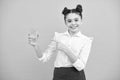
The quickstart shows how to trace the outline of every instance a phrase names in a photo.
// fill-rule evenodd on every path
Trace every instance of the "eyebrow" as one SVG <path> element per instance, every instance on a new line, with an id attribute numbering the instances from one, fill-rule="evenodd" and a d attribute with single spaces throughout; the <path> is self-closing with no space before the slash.
<path id="1" fill-rule="evenodd" d="M 71 18 L 74 19 L 79 19 L 77 17 L 75 18 Z M 70 17 L 69 19 L 71 19 Z"/>
<path id="2" fill-rule="evenodd" d="M 80 19 L 78 18 L 73 18 L 76 19 Z"/>
<path id="3" fill-rule="evenodd" d="M 80 18 L 73 18 L 74 21 L 75 20 Z M 68 20 L 72 20 L 72 19 L 65 19 Z"/>

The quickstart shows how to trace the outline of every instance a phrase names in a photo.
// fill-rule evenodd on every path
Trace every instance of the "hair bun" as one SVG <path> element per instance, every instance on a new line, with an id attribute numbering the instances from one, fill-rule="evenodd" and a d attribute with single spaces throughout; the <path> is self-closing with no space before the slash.
<path id="1" fill-rule="evenodd" d="M 63 15 L 65 15 L 69 13 L 70 12 L 69 8 L 68 10 L 66 6 L 62 12 Z"/>
<path id="2" fill-rule="evenodd" d="M 82 5 L 78 4 L 76 8 L 76 11 L 80 12 L 81 14 L 83 10 L 82 8 Z"/>

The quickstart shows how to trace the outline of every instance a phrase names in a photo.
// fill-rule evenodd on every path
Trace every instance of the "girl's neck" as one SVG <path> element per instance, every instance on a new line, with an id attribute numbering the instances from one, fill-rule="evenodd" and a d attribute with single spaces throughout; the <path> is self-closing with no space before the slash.
<path id="1" fill-rule="evenodd" d="M 72 36 L 79 32 L 79 30 L 75 32 L 68 30 L 69 34 Z"/>

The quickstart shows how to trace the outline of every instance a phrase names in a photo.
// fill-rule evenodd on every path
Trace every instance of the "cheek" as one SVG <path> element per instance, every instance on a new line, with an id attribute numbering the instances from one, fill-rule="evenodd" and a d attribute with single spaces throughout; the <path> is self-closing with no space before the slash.
<path id="1" fill-rule="evenodd" d="M 67 22 L 65 22 L 65 23 L 68 28 L 71 24 Z"/>
<path id="2" fill-rule="evenodd" d="M 78 26 L 79 25 L 83 24 L 81 22 L 77 22 Z"/>

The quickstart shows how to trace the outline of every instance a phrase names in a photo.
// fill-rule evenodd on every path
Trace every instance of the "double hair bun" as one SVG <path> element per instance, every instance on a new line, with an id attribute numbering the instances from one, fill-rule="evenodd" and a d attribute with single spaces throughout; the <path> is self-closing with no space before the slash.
<path id="1" fill-rule="evenodd" d="M 81 14 L 82 14 L 82 12 L 83 10 L 81 5 L 79 4 L 78 4 L 75 9 L 68 9 L 66 6 L 62 12 L 63 15 L 67 15 L 69 13 L 75 11 L 73 12 L 77 12 Z"/>

